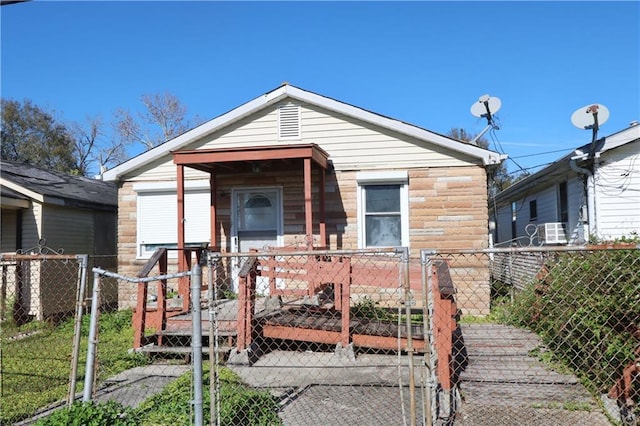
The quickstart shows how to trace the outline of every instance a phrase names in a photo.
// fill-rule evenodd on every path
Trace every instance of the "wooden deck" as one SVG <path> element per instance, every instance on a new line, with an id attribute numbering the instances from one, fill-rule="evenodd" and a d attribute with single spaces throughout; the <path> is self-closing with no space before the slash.
<path id="1" fill-rule="evenodd" d="M 317 343 L 335 344 L 339 341 L 342 328 L 342 319 L 339 311 L 307 305 L 293 305 L 277 311 L 266 311 L 260 300 L 255 309 L 254 320 L 255 324 L 253 328 L 258 335 L 254 336 L 254 340 L 264 340 L 258 338 L 268 338 L 303 341 Z M 366 318 L 350 317 L 349 329 L 354 345 L 361 347 L 394 350 L 398 348 L 398 337 L 405 345 L 407 337 L 406 327 L 390 321 L 380 321 Z M 191 313 L 185 313 L 167 318 L 166 329 L 155 333 L 161 340 L 160 344 L 143 346 L 142 352 L 167 353 L 188 352 L 193 326 Z M 227 340 L 224 347 L 231 351 L 237 336 L 238 300 L 228 300 L 221 303 L 216 307 L 217 335 Z M 210 315 L 207 308 L 201 314 L 201 327 L 203 339 L 210 339 Z M 412 328 L 415 349 L 419 351 L 424 348 L 424 334 L 421 325 Z M 185 349 L 178 349 L 181 345 Z"/>

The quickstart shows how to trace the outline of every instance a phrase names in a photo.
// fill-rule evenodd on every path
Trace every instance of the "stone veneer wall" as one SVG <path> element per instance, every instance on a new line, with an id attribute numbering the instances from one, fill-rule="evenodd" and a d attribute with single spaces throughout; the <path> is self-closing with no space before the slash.
<path id="1" fill-rule="evenodd" d="M 488 221 L 486 176 L 484 168 L 477 166 L 415 169 L 409 171 L 410 238 L 411 258 L 419 261 L 420 249 L 434 249 L 445 252 L 454 249 L 480 249 L 488 247 Z M 357 238 L 356 171 L 338 172 L 327 175 L 326 200 L 327 231 L 330 249 L 357 249 Z M 136 260 L 136 197 L 132 182 L 123 182 L 119 187 L 118 238 L 118 273 L 129 276 L 135 276 L 147 260 Z M 488 313 L 490 289 L 488 263 L 479 258 L 469 264 L 468 260 L 459 274 L 452 270 L 453 281 L 459 292 L 459 306 L 465 311 L 480 314 Z M 301 200 L 287 199 L 287 192 L 285 188 L 285 245 L 302 245 L 305 236 L 296 234 L 296 230 L 302 231 L 304 222 L 303 214 L 292 215 L 291 205 L 302 205 Z M 132 284 L 120 284 L 119 307 L 126 307 L 135 305 L 136 289 Z M 226 209 L 222 209 L 220 219 L 228 223 L 228 199 L 223 199 Z M 302 184 L 288 179 L 277 179 L 270 183 L 283 185 Z M 317 188 L 314 188 L 314 223 L 317 217 Z M 229 191 L 224 179 L 219 179 L 219 191 Z M 169 272 L 175 272 L 175 262 L 170 262 Z M 226 246 L 225 236 L 223 230 L 221 245 Z M 314 239 L 317 240 L 317 226 L 314 231 Z M 221 229 L 228 230 L 229 226 L 225 223 Z M 228 183 L 239 184 L 236 178 Z"/>

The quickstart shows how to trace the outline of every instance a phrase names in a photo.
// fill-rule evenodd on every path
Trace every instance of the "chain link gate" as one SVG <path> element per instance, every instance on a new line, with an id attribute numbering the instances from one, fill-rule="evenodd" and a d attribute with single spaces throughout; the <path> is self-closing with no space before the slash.
<path id="1" fill-rule="evenodd" d="M 424 404 L 419 386 L 421 379 L 420 357 L 413 354 L 423 352 L 425 346 L 422 307 L 422 285 L 419 264 L 411 264 L 404 250 L 334 251 L 272 250 L 274 251 L 237 254 L 211 253 L 209 259 L 210 281 L 218 296 L 213 316 L 213 344 L 232 346 L 227 361 L 212 364 L 212 372 L 220 365 L 259 393 L 260 404 L 244 407 L 233 406 L 233 380 L 219 372 L 212 381 L 211 424 L 272 424 L 299 425 L 334 424 L 364 425 L 377 424 L 422 424 Z"/>
<path id="2" fill-rule="evenodd" d="M 423 263 L 429 276 L 428 295 L 431 356 L 424 361 L 431 367 L 432 424 L 493 425 L 638 424 L 640 347 L 640 250 L 633 244 L 611 246 L 521 248 L 468 251 L 422 251 Z"/>
<path id="3" fill-rule="evenodd" d="M 2 402 L 0 424 L 10 424 L 33 415 L 47 405 L 66 400 L 68 405 L 74 400 L 77 384 L 78 366 L 81 361 L 80 329 L 86 289 L 87 255 L 65 255 L 48 248 L 42 241 L 40 246 L 18 253 L 5 253 L 0 255 L 1 280 L 0 297 L 0 396 Z"/>

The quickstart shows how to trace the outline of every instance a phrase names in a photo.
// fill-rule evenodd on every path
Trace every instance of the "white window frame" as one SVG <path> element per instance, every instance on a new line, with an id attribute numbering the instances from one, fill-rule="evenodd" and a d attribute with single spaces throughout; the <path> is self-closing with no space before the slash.
<path id="1" fill-rule="evenodd" d="M 409 180 L 407 171 L 387 171 L 385 172 L 360 172 L 356 173 L 357 190 L 357 210 L 358 232 L 358 246 L 360 249 L 369 248 L 375 248 L 366 246 L 366 227 L 365 188 L 369 185 L 400 185 L 400 205 L 401 227 L 401 246 L 406 247 L 410 247 L 409 236 Z"/>
<path id="2" fill-rule="evenodd" d="M 142 182 L 134 184 L 133 189 L 136 194 L 136 254 L 138 259 L 149 259 L 157 247 L 177 248 L 177 185 L 175 181 L 170 182 Z M 190 245 L 199 245 L 210 244 L 210 191 L 209 182 L 204 180 L 185 181 L 185 210 L 192 213 L 185 215 L 185 244 Z M 168 204 L 153 210 L 154 216 L 151 226 L 157 226 L 159 237 L 147 241 L 148 229 L 143 228 L 144 224 L 150 225 L 145 219 L 146 212 L 143 210 L 149 205 L 143 200 L 152 201 L 149 197 L 158 196 L 155 201 L 164 202 Z M 169 258 L 177 258 L 177 251 L 171 249 L 168 253 Z"/>

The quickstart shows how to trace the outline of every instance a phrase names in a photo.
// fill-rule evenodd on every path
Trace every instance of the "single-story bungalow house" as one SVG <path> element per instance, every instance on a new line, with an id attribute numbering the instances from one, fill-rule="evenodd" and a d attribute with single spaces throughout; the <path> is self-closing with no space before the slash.
<path id="1" fill-rule="evenodd" d="M 502 163 L 503 155 L 288 84 L 284 84 L 239 106 L 104 173 L 103 180 L 118 184 L 118 239 L 119 273 L 134 277 L 158 247 L 206 246 L 222 252 L 247 252 L 255 248 L 300 246 L 308 248 L 351 249 L 397 246 L 409 247 L 412 258 L 418 258 L 421 249 L 488 248 L 487 168 Z M 135 289 L 120 289 L 120 303 L 122 307 L 135 305 Z"/>

